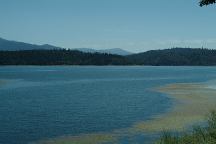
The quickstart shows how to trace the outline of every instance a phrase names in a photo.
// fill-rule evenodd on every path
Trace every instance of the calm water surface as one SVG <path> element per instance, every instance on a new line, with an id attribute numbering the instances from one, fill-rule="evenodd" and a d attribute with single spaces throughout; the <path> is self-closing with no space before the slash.
<path id="1" fill-rule="evenodd" d="M 139 66 L 128 67 L 118 66 L 120 67 L 108 66 L 104 67 L 90 66 L 53 66 L 49 67 L 31 66 L 8 66 L 0 68 L 0 144 L 24 144 L 35 141 L 67 135 L 75 135 L 92 133 L 97 132 L 108 132 L 112 130 L 128 127 L 136 122 L 150 119 L 154 116 L 165 112 L 171 108 L 174 103 L 166 95 L 152 91 L 151 88 L 171 83 L 182 82 L 201 82 L 213 79 L 216 79 L 216 67 L 137 67 Z M 152 138 L 149 136 L 138 137 L 130 140 L 139 143 L 147 141 Z M 118 143 L 131 143 L 126 138 Z"/>

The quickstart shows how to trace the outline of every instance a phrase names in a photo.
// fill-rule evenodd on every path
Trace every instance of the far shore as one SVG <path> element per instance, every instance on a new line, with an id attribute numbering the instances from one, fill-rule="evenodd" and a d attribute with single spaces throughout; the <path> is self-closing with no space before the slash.
<path id="1" fill-rule="evenodd" d="M 91 66 L 89 67 L 94 66 L 102 67 L 105 66 L 103 67 L 109 66 L 107 67 L 112 66 L 116 67 L 120 66 L 125 67 L 129 66 L 134 67 L 132 66 L 137 67 L 135 66 L 140 67 L 216 67 L 216 65 L 137 65 L 133 64 L 129 65 L 131 64 L 125 65 L 71 65 L 64 64 L 60 65 L 0 65 L 0 67 L 13 67 L 17 66 L 17 67 L 21 66 L 22 68 L 23 66 L 30 67 L 28 66 L 32 67 L 30 66 L 35 67 L 33 66 L 38 67 L 38 66 L 45 67 L 50 67 L 61 66 L 65 67 L 63 66 L 69 66 L 74 67 L 72 66 L 76 67 L 77 66 L 84 67 Z"/>

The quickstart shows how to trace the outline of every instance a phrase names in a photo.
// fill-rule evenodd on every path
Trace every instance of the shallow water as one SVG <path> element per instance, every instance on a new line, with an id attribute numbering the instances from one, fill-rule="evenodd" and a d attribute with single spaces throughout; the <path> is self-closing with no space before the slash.
<path id="1" fill-rule="evenodd" d="M 23 144 L 36 141 L 64 136 L 71 136 L 83 134 L 88 134 L 102 132 L 108 132 L 129 127 L 137 122 L 148 120 L 157 115 L 167 112 L 173 106 L 174 102 L 164 94 L 159 93 L 151 90 L 152 88 L 171 83 L 184 82 L 201 82 L 213 79 L 216 79 L 216 68 L 212 67 L 141 67 L 137 66 L 131 67 L 116 67 L 110 66 L 106 67 L 86 66 L 81 67 L 77 66 L 55 66 L 47 67 L 25 66 L 12 66 L 8 67 L 0 67 L 0 143 L 7 144 Z M 126 136 L 119 139 L 117 143 L 141 143 L 148 142 L 155 138 L 155 135 L 149 135 L 143 134 L 131 137 Z"/>

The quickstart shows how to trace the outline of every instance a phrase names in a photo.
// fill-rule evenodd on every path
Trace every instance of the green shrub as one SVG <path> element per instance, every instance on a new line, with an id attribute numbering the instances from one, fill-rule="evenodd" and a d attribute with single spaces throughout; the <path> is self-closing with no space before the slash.
<path id="1" fill-rule="evenodd" d="M 208 117 L 207 122 L 207 126 L 205 127 L 195 126 L 192 131 L 192 132 L 185 133 L 178 135 L 171 134 L 170 132 L 163 132 L 163 133 L 159 141 L 155 143 L 160 144 L 216 144 L 216 111 L 211 111 L 211 112 Z"/>

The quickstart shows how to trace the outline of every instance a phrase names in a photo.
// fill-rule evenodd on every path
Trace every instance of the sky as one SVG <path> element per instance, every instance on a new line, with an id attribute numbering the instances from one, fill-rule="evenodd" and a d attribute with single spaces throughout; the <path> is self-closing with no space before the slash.
<path id="1" fill-rule="evenodd" d="M 93 48 L 97 49 L 116 48 L 121 48 L 133 52 L 142 52 L 154 49 L 162 49 L 176 47 L 188 47 L 195 48 L 199 47 L 210 48 L 216 48 L 216 5 L 205 6 L 201 8 L 198 4 L 199 0 L 0 0 L 0 37 L 5 39 L 25 42 L 35 44 L 50 44 L 66 48 Z"/>

